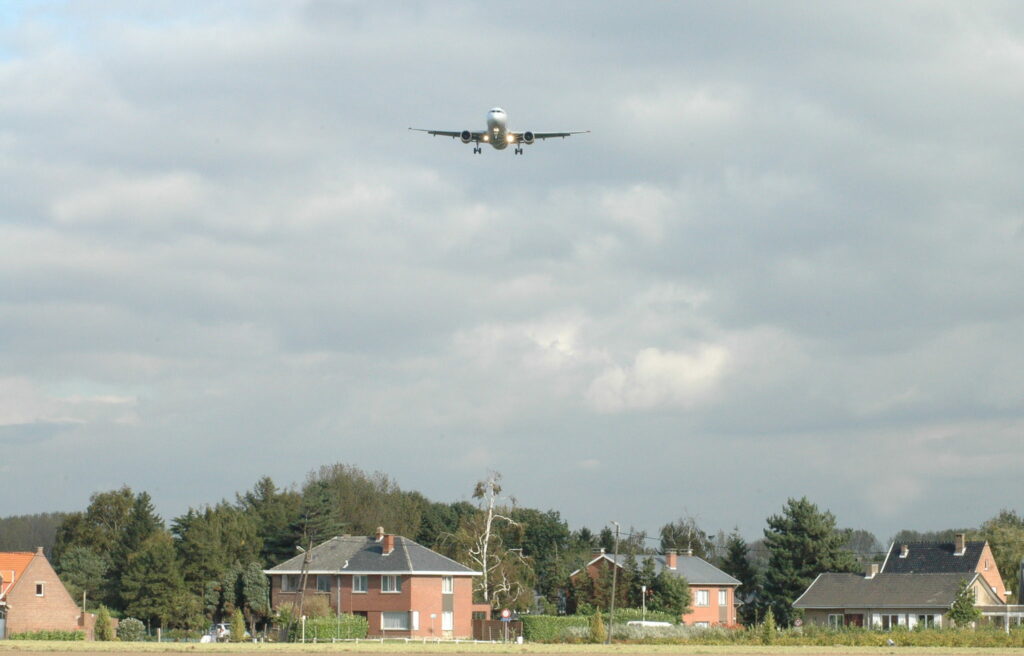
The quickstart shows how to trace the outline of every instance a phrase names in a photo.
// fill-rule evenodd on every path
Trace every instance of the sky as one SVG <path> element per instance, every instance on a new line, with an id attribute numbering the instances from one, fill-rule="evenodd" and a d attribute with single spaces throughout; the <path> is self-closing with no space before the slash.
<path id="1" fill-rule="evenodd" d="M 679 517 L 755 539 L 791 497 L 806 496 L 847 527 L 868 529 L 885 541 L 897 531 L 977 526 L 1003 508 L 1021 508 L 1024 419 L 1024 6 L 1011 2 L 520 2 L 164 1 L 3 2 L 0 21 L 0 516 L 85 508 L 92 493 L 126 485 L 149 492 L 166 519 L 250 488 L 265 474 L 281 485 L 300 484 L 311 470 L 337 461 L 385 474 L 439 502 L 469 499 L 475 482 L 495 470 L 520 505 L 558 510 L 573 528 L 618 523 L 651 532 Z M 494 105 L 506 109 L 513 130 L 591 132 L 527 146 L 522 157 L 408 129 L 479 130 Z"/>

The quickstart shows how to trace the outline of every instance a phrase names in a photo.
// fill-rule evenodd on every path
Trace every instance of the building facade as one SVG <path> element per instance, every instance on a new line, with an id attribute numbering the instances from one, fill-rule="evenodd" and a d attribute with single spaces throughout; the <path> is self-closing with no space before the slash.
<path id="1" fill-rule="evenodd" d="M 36 552 L 0 552 L 0 639 L 17 634 L 42 630 L 85 631 L 88 638 L 92 638 L 93 615 L 84 615 L 65 588 L 44 554 L 40 546 Z"/>
<path id="2" fill-rule="evenodd" d="M 381 528 L 375 536 L 342 536 L 333 538 L 265 572 L 271 579 L 271 599 L 273 607 L 309 605 L 311 599 L 321 598 L 334 612 L 361 615 L 367 618 L 370 636 L 438 638 L 446 639 L 471 637 L 473 612 L 482 610 L 473 605 L 473 579 L 478 573 L 407 538 L 385 534 Z"/>
<path id="3" fill-rule="evenodd" d="M 683 578 L 689 584 L 691 595 L 691 611 L 681 616 L 680 621 L 687 625 L 699 627 L 724 626 L 737 626 L 735 591 L 741 582 L 701 558 L 688 554 L 681 555 L 669 549 L 665 554 L 635 556 L 638 566 L 642 568 L 648 559 L 653 563 L 655 576 L 663 572 Z M 582 569 L 572 573 L 570 577 L 575 577 L 584 572 L 593 579 L 597 579 L 606 567 L 616 566 L 623 570 L 629 556 L 620 554 L 616 556 L 606 553 L 602 550 Z"/>

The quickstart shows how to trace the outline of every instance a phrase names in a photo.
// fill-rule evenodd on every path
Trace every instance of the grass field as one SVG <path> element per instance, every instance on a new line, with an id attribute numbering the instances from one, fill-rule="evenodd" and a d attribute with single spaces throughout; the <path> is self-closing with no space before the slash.
<path id="1" fill-rule="evenodd" d="M 1003 654 L 1024 655 L 1024 650 L 1004 649 L 959 648 L 889 647 L 883 648 L 845 647 L 706 646 L 694 645 L 654 645 L 620 644 L 610 645 L 525 644 L 425 643 L 377 643 L 369 642 L 326 644 L 240 644 L 76 642 L 0 641 L 0 653 L 31 652 L 68 653 L 77 656 L 104 655 L 129 656 L 162 653 L 259 654 L 349 653 L 354 654 L 404 654 L 412 656 L 418 654 L 556 654 L 570 656 L 597 656 L 617 654 L 653 654 L 769 656 L 840 656 L 844 655 L 863 656 L 888 654 L 903 655 L 945 655 L 974 654 L 992 656 Z"/>

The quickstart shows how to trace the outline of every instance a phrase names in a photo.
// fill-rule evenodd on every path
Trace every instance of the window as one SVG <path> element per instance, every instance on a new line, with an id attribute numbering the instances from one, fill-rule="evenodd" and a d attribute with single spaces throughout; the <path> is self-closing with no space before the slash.
<path id="1" fill-rule="evenodd" d="M 728 595 L 726 590 L 718 590 L 718 606 L 727 606 L 727 599 Z"/>
<path id="2" fill-rule="evenodd" d="M 828 614 L 828 626 L 831 628 L 836 629 L 840 628 L 844 625 L 843 614 Z"/>
<path id="3" fill-rule="evenodd" d="M 35 586 L 36 590 L 35 594 L 40 597 L 44 596 L 44 582 L 36 582 Z"/>
<path id="4" fill-rule="evenodd" d="M 696 622 L 692 625 L 696 628 L 700 628 L 704 629 L 709 628 L 709 623 L 704 621 L 699 621 L 701 622 Z"/>
<path id="5" fill-rule="evenodd" d="M 381 575 L 381 591 L 385 593 L 401 593 L 401 577 L 396 575 Z"/>
<path id="6" fill-rule="evenodd" d="M 936 615 L 917 615 L 917 625 L 929 628 L 933 628 L 941 626 L 941 620 L 938 620 Z"/>
<path id="7" fill-rule="evenodd" d="M 405 611 L 386 611 L 382 613 L 381 630 L 409 630 L 410 626 L 409 616 L 409 612 Z"/>
<path id="8" fill-rule="evenodd" d="M 881 615 L 881 628 L 884 630 L 889 630 L 894 629 L 901 624 L 900 620 L 901 616 L 899 615 Z"/>
<path id="9" fill-rule="evenodd" d="M 453 611 L 443 611 L 442 616 L 441 627 L 442 631 L 453 631 Z"/>
<path id="10" fill-rule="evenodd" d="M 444 576 L 446 577 L 442 577 L 442 594 L 452 594 L 454 590 L 453 589 L 453 577 L 449 576 Z"/>
<path id="11" fill-rule="evenodd" d="M 353 593 L 366 593 L 368 590 L 368 575 L 354 575 L 352 579 L 352 589 Z"/>
<path id="12" fill-rule="evenodd" d="M 316 580 L 317 588 L 317 592 L 330 592 L 331 588 L 331 575 L 317 575 Z"/>
<path id="13" fill-rule="evenodd" d="M 705 607 L 709 606 L 709 590 L 695 590 L 695 606 L 701 607 Z"/>
<path id="14" fill-rule="evenodd" d="M 300 587 L 300 576 L 292 574 L 282 575 L 281 588 L 282 592 L 291 592 L 298 591 Z"/>

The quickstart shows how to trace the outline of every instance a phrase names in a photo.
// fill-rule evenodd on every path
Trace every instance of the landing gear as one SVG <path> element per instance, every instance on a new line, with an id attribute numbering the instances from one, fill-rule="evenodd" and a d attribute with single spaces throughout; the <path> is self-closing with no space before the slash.
<path id="1" fill-rule="evenodd" d="M 523 154 L 523 150 L 521 146 L 517 146 L 514 151 L 514 154 L 518 155 L 522 155 Z"/>
<path id="2" fill-rule="evenodd" d="M 478 145 L 476 146 L 474 146 L 473 151 L 474 154 L 479 154 L 482 152 L 482 148 Z"/>

